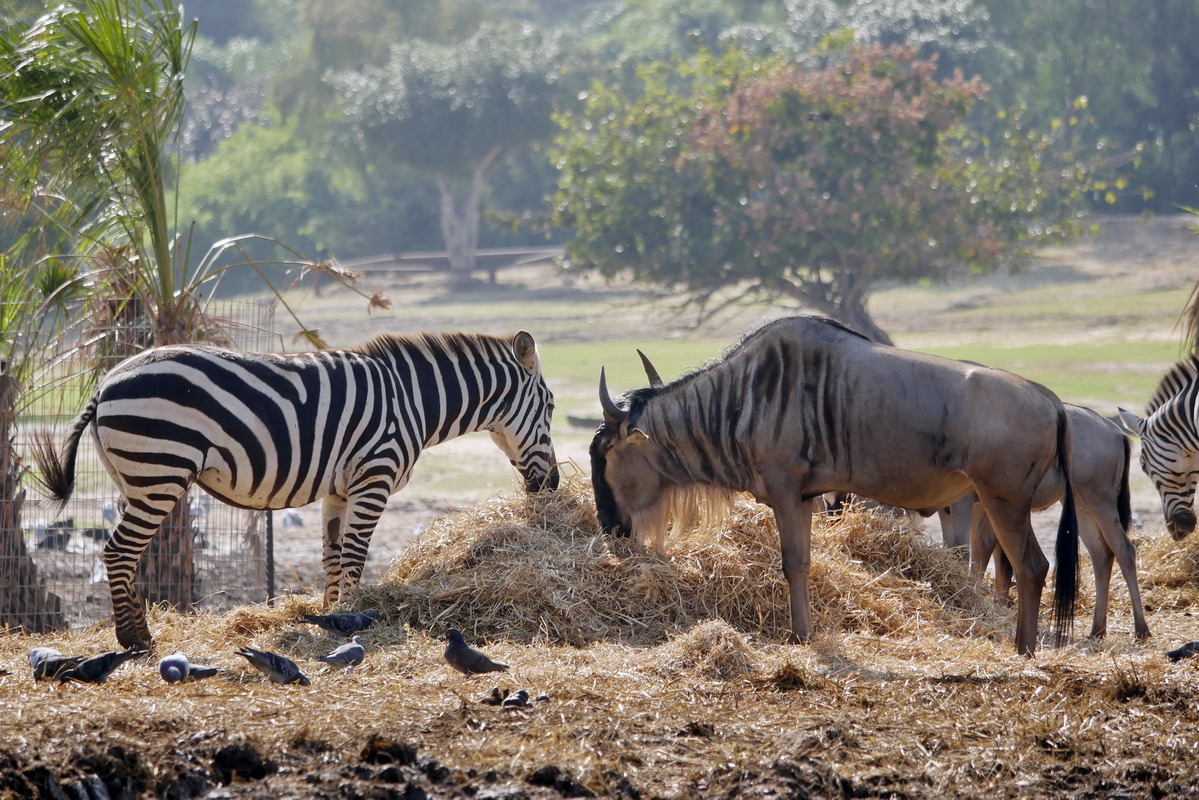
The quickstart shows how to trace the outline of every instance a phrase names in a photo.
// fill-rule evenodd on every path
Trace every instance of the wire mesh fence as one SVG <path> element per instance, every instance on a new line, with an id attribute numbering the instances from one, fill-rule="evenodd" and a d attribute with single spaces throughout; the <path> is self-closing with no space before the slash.
<path id="1" fill-rule="evenodd" d="M 0 486 L 0 624 L 35 631 L 91 625 L 111 617 L 111 601 L 101 552 L 122 511 L 121 499 L 98 457 L 90 434 L 80 438 L 73 497 L 59 511 L 27 476 L 17 485 Z M 273 592 L 272 523 L 270 512 L 242 510 L 223 504 L 194 486 L 144 553 L 137 577 L 139 592 L 148 602 L 166 602 L 179 607 L 200 609 L 223 608 L 266 601 Z M 278 351 L 278 338 L 273 329 L 274 305 L 255 302 L 225 302 L 213 312 L 224 334 L 222 344 L 253 351 Z M 27 467 L 32 463 L 32 435 L 36 429 L 50 429 L 56 440 L 86 401 L 82 393 L 63 387 L 58 409 L 41 402 L 36 416 L 16 418 L 11 445 L 0 458 L 16 458 Z M 0 463 L 0 477 L 10 473 Z"/>

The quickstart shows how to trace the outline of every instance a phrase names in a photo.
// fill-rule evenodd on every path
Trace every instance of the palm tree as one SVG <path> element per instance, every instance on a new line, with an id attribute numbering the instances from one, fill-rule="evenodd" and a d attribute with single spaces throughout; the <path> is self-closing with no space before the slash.
<path id="1" fill-rule="evenodd" d="M 185 107 L 183 80 L 196 30 L 195 22 L 185 23 L 171 0 L 96 0 L 83 4 L 57 6 L 27 26 L 11 26 L 0 33 L 0 171 L 6 196 L 20 198 L 23 210 L 41 220 L 51 220 L 72 239 L 69 261 L 75 271 L 72 286 L 87 286 L 91 300 L 83 314 L 91 322 L 90 335 L 74 340 L 85 372 L 94 378 L 128 355 L 150 346 L 211 340 L 221 326 L 207 312 L 207 304 L 224 271 L 238 266 L 254 268 L 273 291 L 260 265 L 246 258 L 242 245 L 249 236 L 218 241 L 193 263 L 190 237 L 176 225 L 177 196 L 169 192 L 180 125 Z M 181 502 L 141 560 L 139 592 L 149 601 L 187 607 L 193 603 L 194 572 L 187 502 Z M 285 247 L 285 263 L 307 271 L 320 270 L 347 284 L 350 276 L 327 264 L 309 264 Z M 36 259 L 25 236 L 10 256 L 33 264 Z M 303 337 L 320 346 L 319 335 L 300 326 Z M 387 304 L 376 294 L 371 306 Z"/>

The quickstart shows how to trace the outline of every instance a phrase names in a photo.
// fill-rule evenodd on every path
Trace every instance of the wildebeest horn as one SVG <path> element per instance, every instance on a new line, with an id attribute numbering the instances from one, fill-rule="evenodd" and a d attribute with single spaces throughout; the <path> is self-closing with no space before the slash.
<path id="1" fill-rule="evenodd" d="M 646 355 L 640 349 L 636 349 L 642 361 L 650 386 L 655 388 L 663 385 L 663 380 Z"/>
<path id="2" fill-rule="evenodd" d="M 619 408 L 610 397 L 606 384 L 605 369 L 601 365 L 601 371 L 599 387 L 599 396 L 604 416 L 605 423 L 617 424 L 627 419 L 627 412 Z"/>

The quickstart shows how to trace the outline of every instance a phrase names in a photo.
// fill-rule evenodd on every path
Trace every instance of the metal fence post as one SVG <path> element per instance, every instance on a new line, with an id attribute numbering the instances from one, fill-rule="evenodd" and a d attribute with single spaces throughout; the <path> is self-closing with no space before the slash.
<path id="1" fill-rule="evenodd" d="M 267 606 L 274 606 L 275 590 L 274 551 L 273 520 L 273 510 L 267 509 L 266 514 L 266 571 L 267 593 Z"/>

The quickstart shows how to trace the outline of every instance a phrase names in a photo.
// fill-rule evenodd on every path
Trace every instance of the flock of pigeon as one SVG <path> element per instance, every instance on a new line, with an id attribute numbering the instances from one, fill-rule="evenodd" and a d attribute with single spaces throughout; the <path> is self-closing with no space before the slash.
<path id="1" fill-rule="evenodd" d="M 115 670 L 131 659 L 146 655 L 149 651 L 139 647 L 92 656 L 65 656 L 55 648 L 35 646 L 28 655 L 35 681 L 56 680 L 63 682 L 104 683 Z M 377 622 L 380 612 L 373 610 L 362 613 L 346 613 L 301 616 L 300 622 L 313 624 L 339 637 L 351 640 L 318 658 L 319 662 L 344 667 L 348 672 L 365 660 L 365 647 L 359 633 Z M 449 666 L 466 675 L 508 670 L 508 666 L 497 662 L 467 644 L 459 630 L 452 628 L 447 631 L 444 657 Z M 245 646 L 235 651 L 272 681 L 281 685 L 296 683 L 306 687 L 311 683 L 294 660 L 280 654 Z M 192 664 L 183 652 L 176 651 L 158 663 L 159 674 L 168 683 L 180 683 L 208 678 L 220 672 L 219 668 Z"/>

